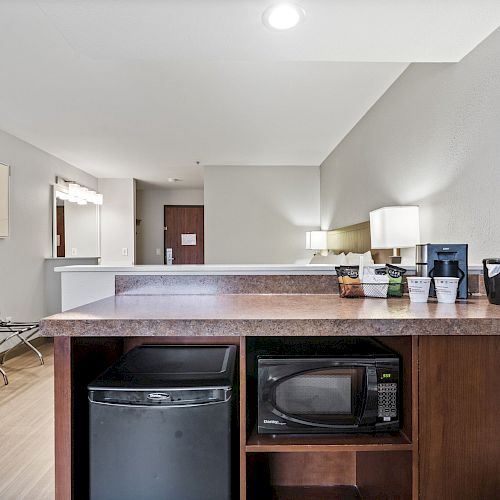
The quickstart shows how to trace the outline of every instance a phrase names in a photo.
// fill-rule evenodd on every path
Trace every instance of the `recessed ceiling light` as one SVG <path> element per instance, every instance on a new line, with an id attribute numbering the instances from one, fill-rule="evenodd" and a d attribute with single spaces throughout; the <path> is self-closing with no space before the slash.
<path id="1" fill-rule="evenodd" d="M 286 2 L 282 2 L 271 6 L 266 9 L 263 15 L 263 22 L 268 27 L 277 30 L 287 30 L 294 27 L 305 17 L 305 13 L 304 9 L 295 3 Z"/>
<path id="2" fill-rule="evenodd" d="M 183 180 L 179 178 L 168 177 L 170 178 L 167 178 L 167 180 L 169 183 L 173 183 L 180 182 Z"/>

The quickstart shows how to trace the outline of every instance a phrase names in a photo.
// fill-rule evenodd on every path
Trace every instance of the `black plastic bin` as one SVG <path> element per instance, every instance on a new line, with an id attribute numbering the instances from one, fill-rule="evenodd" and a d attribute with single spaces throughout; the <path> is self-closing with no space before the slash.
<path id="1" fill-rule="evenodd" d="M 90 419 L 90 500 L 223 500 L 231 498 L 231 403 L 236 346 L 142 346 L 133 349 L 88 386 Z"/>
<path id="2" fill-rule="evenodd" d="M 500 274 L 498 274 L 493 277 L 489 278 L 487 266 L 489 264 L 500 264 L 500 259 L 496 258 L 492 258 L 488 259 L 483 259 L 484 281 L 488 299 L 491 304 L 500 305 Z"/>

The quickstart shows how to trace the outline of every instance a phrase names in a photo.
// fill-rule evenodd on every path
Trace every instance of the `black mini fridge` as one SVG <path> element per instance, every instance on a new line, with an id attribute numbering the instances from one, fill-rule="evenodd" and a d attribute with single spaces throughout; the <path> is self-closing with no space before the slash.
<path id="1" fill-rule="evenodd" d="M 148 346 L 135 347 L 88 386 L 90 421 L 90 500 L 225 500 L 231 497 L 231 404 L 236 346 Z"/>

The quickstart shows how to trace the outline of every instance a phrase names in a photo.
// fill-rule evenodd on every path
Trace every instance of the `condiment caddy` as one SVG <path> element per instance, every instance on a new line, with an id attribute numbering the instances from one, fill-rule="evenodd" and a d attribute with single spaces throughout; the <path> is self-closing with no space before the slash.
<path id="1" fill-rule="evenodd" d="M 361 266 L 339 266 L 335 268 L 338 276 L 340 296 L 346 298 L 379 298 L 402 297 L 404 292 L 404 276 L 406 269 L 389 264 L 383 265 L 372 265 L 364 266 L 361 262 Z"/>

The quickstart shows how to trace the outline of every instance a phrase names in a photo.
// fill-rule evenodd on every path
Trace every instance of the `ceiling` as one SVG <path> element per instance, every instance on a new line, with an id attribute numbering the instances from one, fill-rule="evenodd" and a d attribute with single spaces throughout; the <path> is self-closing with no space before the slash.
<path id="1" fill-rule="evenodd" d="M 305 22 L 289 32 L 272 32 L 261 23 L 261 15 L 272 0 L 1 0 L 0 5 L 0 128 L 99 177 L 134 177 L 149 185 L 167 185 L 168 176 L 184 179 L 174 187 L 202 187 L 203 165 L 319 165 L 355 124 L 411 62 L 457 62 L 500 25 L 500 2 L 496 0 L 300 0 L 306 12 Z"/>

